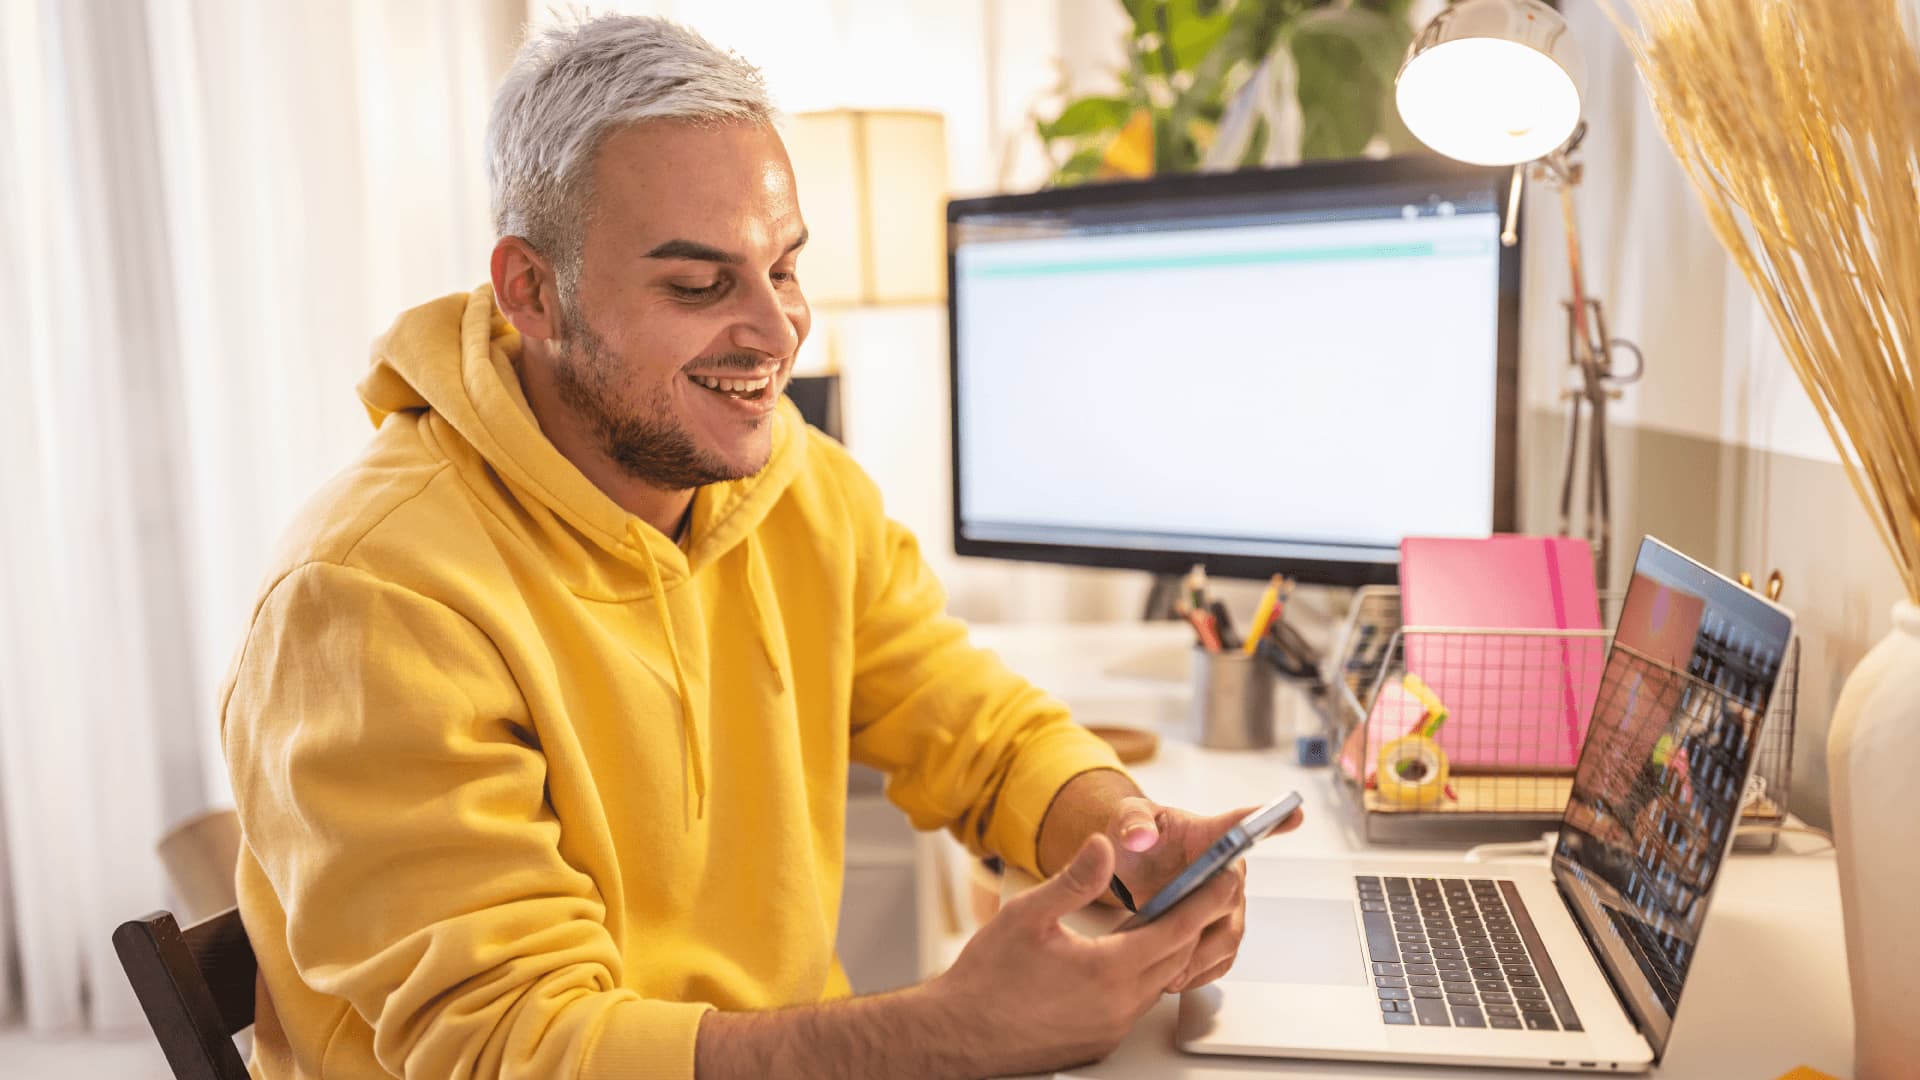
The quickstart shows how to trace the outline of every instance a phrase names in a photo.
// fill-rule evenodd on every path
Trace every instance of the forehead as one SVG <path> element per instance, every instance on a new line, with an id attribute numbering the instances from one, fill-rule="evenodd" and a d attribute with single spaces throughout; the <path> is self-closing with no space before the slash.
<path id="1" fill-rule="evenodd" d="M 778 133 L 769 125 L 747 122 L 707 125 L 656 119 L 627 126 L 607 138 L 596 155 L 593 172 L 593 212 L 586 245 L 592 248 L 596 233 L 624 245 L 650 245 L 672 239 L 692 240 L 748 254 L 761 247 L 783 248 L 802 229 L 791 166 Z"/>

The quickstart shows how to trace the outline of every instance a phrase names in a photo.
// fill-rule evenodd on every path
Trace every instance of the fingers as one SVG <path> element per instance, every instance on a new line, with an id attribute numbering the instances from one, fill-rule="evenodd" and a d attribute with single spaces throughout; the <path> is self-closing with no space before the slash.
<path id="1" fill-rule="evenodd" d="M 1009 902 L 1005 907 L 1021 918 L 1052 922 L 1091 903 L 1109 888 L 1116 856 L 1111 843 L 1105 835 L 1091 834 L 1069 864 L 1047 881 Z"/>
<path id="2" fill-rule="evenodd" d="M 1119 801 L 1110 829 L 1112 835 L 1124 850 L 1136 853 L 1148 850 L 1158 842 L 1157 805 L 1144 797 L 1130 796 Z"/>
<path id="3" fill-rule="evenodd" d="M 1244 934 L 1245 924 L 1244 899 L 1203 931 L 1184 968 L 1171 979 L 1164 989 L 1176 993 L 1195 988 L 1224 972 L 1232 964 Z"/>
<path id="4" fill-rule="evenodd" d="M 1169 992 L 1166 988 L 1181 976 L 1192 957 L 1191 951 L 1178 951 L 1155 962 L 1142 973 L 1139 983 L 1140 992 L 1149 1005 L 1164 992 Z"/>
<path id="5" fill-rule="evenodd" d="M 1176 905 L 1165 915 L 1143 927 L 1101 939 L 1116 949 L 1134 954 L 1140 964 L 1150 964 L 1181 950 L 1190 950 L 1208 925 L 1242 906 L 1244 887 L 1244 868 L 1236 863 Z"/>
<path id="6" fill-rule="evenodd" d="M 1229 956 L 1206 970 L 1176 986 L 1169 986 L 1167 993 L 1180 993 L 1201 988 L 1222 977 L 1231 969 L 1236 954 Z"/>

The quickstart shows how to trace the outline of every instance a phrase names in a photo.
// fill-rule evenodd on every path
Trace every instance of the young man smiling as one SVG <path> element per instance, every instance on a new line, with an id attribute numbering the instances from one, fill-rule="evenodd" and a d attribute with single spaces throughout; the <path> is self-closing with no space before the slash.
<path id="1" fill-rule="evenodd" d="M 884 518 L 876 489 L 840 447 L 804 426 L 781 394 L 810 321 L 799 274 L 807 235 L 798 192 L 757 72 L 662 20 L 608 17 L 550 31 L 527 46 L 497 96 L 487 145 L 498 230 L 489 285 L 406 312 L 379 344 L 359 391 L 378 428 L 365 454 L 312 500 L 279 552 L 223 700 L 223 734 L 246 840 L 237 878 L 242 912 L 261 967 L 254 1073 L 265 1078 L 371 1075 L 577 1077 L 970 1076 L 1051 1068 L 1104 1055 L 1161 993 L 1205 984 L 1231 964 L 1242 931 L 1241 875 L 1225 874 L 1157 924 L 1093 940 L 1060 928 L 1058 917 L 1105 894 L 1115 876 L 1135 894 L 1152 893 L 1238 816 L 1203 817 L 1152 803 L 1060 706 L 968 644 L 906 532 Z M 889 796 L 922 828 L 949 827 L 972 848 L 1053 878 L 988 921 L 948 972 L 907 991 L 855 999 L 833 953 L 849 760 L 886 770 Z"/>

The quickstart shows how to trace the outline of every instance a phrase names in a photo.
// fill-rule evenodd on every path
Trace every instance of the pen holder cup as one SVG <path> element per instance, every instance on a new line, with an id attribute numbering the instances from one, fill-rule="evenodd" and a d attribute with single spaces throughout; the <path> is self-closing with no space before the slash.
<path id="1" fill-rule="evenodd" d="M 1194 738 L 1199 745 L 1212 749 L 1263 749 L 1274 745 L 1275 672 L 1266 662 L 1236 650 L 1214 653 L 1198 647 L 1192 652 L 1190 717 Z"/>

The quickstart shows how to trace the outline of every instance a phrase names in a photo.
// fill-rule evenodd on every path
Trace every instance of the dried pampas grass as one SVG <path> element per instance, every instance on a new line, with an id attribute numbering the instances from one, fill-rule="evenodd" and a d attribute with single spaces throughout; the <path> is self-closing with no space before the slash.
<path id="1" fill-rule="evenodd" d="M 1898 567 L 1910 600 L 1920 605 L 1920 192 L 1920 61 L 1891 0 L 1604 0 L 1637 60 L 1665 136 L 1698 191 L 1715 231 L 1762 302 L 1791 363 L 1833 439 L 1852 481 Z M 1621 15 L 1622 2 L 1639 18 L 1637 27 Z"/>

